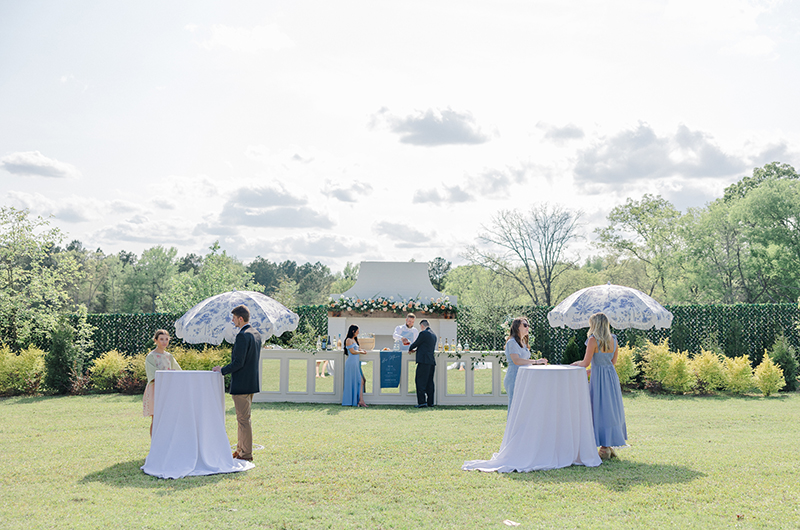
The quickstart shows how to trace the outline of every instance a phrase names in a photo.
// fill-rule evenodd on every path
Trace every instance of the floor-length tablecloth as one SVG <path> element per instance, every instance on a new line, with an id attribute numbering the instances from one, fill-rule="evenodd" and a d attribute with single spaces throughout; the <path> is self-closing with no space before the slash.
<path id="1" fill-rule="evenodd" d="M 506 428 L 499 452 L 494 454 L 491 460 L 466 461 L 461 469 L 506 472 L 522 472 L 560 468 L 572 465 L 597 466 L 601 463 L 595 442 L 586 370 L 582 367 L 554 365 L 550 366 L 523 366 L 518 370 L 511 410 L 509 410 Z"/>
<path id="2" fill-rule="evenodd" d="M 145 473 L 161 478 L 179 478 L 187 476 L 216 474 L 243 471 L 254 467 L 253 463 L 232 458 L 231 448 L 225 429 L 225 404 L 223 375 L 208 371 L 157 371 L 155 381 L 155 396 L 153 430 L 150 451 L 142 468 Z"/>

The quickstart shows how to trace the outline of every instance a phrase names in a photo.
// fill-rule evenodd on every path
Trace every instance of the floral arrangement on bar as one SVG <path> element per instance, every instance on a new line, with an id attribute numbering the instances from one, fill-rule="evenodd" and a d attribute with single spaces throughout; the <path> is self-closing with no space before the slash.
<path id="1" fill-rule="evenodd" d="M 353 298 L 343 296 L 336 300 L 330 300 L 328 308 L 331 311 L 375 312 L 380 311 L 398 313 L 405 313 L 419 311 L 431 314 L 457 314 L 457 307 L 451 303 L 448 296 L 436 299 L 430 298 L 428 302 L 415 298 L 395 300 L 393 296 L 387 297 L 375 297 L 367 299 Z"/>

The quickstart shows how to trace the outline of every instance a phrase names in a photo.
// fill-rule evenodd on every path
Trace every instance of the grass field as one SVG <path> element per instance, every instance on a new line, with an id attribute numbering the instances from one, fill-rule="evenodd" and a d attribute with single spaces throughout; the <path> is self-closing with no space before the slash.
<path id="1" fill-rule="evenodd" d="M 141 396 L 102 395 L 71 397 L 6 398 L 0 400 L 0 528 L 505 528 L 504 519 L 520 522 L 524 528 L 800 528 L 800 394 L 767 397 L 676 397 L 631 393 L 624 396 L 631 448 L 621 450 L 621 458 L 594 468 L 577 467 L 523 474 L 489 474 L 459 470 L 465 460 L 489 458 L 500 447 L 506 416 L 505 407 L 415 409 L 411 407 L 344 408 L 336 405 L 253 404 L 254 442 L 265 447 L 254 453 L 256 469 L 243 473 L 171 480 L 156 479 L 139 471 L 149 448 L 148 419 L 141 418 Z M 235 441 L 235 420 L 231 399 L 227 396 L 227 433 Z"/>

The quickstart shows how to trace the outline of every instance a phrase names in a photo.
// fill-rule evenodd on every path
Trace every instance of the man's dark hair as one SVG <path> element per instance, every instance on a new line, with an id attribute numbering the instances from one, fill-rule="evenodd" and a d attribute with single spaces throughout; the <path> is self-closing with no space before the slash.
<path id="1" fill-rule="evenodd" d="M 423 324 L 426 327 L 430 327 L 428 321 L 426 319 L 422 319 L 419 324 L 422 326 Z"/>
<path id="2" fill-rule="evenodd" d="M 248 308 L 244 305 L 240 305 L 236 307 L 230 312 L 235 316 L 243 318 L 244 322 L 249 322 L 250 317 L 250 313 Z"/>

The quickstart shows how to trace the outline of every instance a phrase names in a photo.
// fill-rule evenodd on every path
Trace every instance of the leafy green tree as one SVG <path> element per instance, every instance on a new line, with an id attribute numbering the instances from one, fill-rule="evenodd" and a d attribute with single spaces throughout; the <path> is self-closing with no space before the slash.
<path id="1" fill-rule="evenodd" d="M 680 261 L 679 256 L 682 249 L 681 228 L 682 215 L 671 203 L 660 196 L 646 194 L 638 201 L 628 198 L 625 204 L 613 208 L 607 217 L 609 226 L 595 230 L 599 237 L 599 245 L 605 249 L 630 255 L 646 264 L 649 288 L 644 290 L 652 297 L 658 287 L 664 298 L 668 298 L 668 284 Z"/>
<path id="2" fill-rule="evenodd" d="M 429 263 L 429 275 L 431 282 L 435 289 L 441 292 L 444 288 L 446 277 L 451 268 L 452 263 L 441 257 L 437 257 Z"/>
<path id="3" fill-rule="evenodd" d="M 288 308 L 293 310 L 297 308 L 298 304 L 298 296 L 299 291 L 297 283 L 294 280 L 284 276 L 278 283 L 278 287 L 271 295 L 274 299 Z"/>
<path id="4" fill-rule="evenodd" d="M 677 296 L 681 301 L 699 303 L 755 303 L 763 292 L 763 288 L 755 282 L 752 269 L 753 265 L 748 245 L 743 233 L 743 227 L 731 217 L 731 204 L 719 199 L 702 208 L 690 209 L 686 217 L 683 238 L 686 243 L 686 248 L 684 264 L 687 275 L 683 295 Z"/>
<path id="5" fill-rule="evenodd" d="M 340 294 L 343 293 L 352 287 L 356 283 L 358 276 L 360 265 L 347 262 L 343 271 L 334 275 L 335 279 L 330 289 L 332 293 Z"/>
<path id="6" fill-rule="evenodd" d="M 300 305 L 320 304 L 326 302 L 331 292 L 331 287 L 335 278 L 328 267 L 319 262 L 313 264 L 307 263 L 297 268 L 296 273 L 292 276 L 288 276 L 296 281 L 298 289 L 297 300 Z"/>
<path id="7" fill-rule="evenodd" d="M 92 313 L 104 312 L 103 302 L 101 298 L 102 288 L 107 279 L 109 271 L 105 254 L 99 249 L 91 251 L 83 247 L 82 243 L 74 239 L 64 250 L 59 249 L 50 255 L 54 261 L 69 256 L 79 265 L 79 274 L 75 275 L 72 282 L 68 288 L 72 305 L 76 306 L 83 305 Z"/>
<path id="8" fill-rule="evenodd" d="M 742 228 L 743 236 L 748 242 L 749 257 L 752 263 L 750 269 L 754 278 L 752 282 L 758 286 L 766 302 L 796 302 L 800 293 L 800 181 L 792 179 L 770 179 L 764 181 L 756 188 L 749 190 L 744 198 L 737 201 L 731 211 L 731 218 Z M 754 301 L 760 301 L 757 297 Z"/>
<path id="9" fill-rule="evenodd" d="M 243 264 L 223 251 L 219 253 L 219 246 L 216 242 L 210 249 L 210 253 L 205 256 L 196 272 L 191 269 L 173 276 L 163 291 L 158 294 L 156 306 L 159 312 L 184 312 L 203 300 L 221 293 L 233 290 L 241 290 L 262 291 L 264 287 L 253 281 L 253 274 L 247 271 Z"/>
<path id="10" fill-rule="evenodd" d="M 52 332 L 50 340 L 50 350 L 45 356 L 45 384 L 50 390 L 60 394 L 68 393 L 77 377 L 82 374 L 79 351 L 75 343 L 75 330 L 70 324 L 66 316 L 62 315 Z"/>
<path id="11" fill-rule="evenodd" d="M 193 272 L 197 272 L 200 268 L 203 262 L 203 258 L 193 253 L 190 253 L 180 259 L 178 263 L 178 272 L 180 273 L 192 271 Z"/>
<path id="12" fill-rule="evenodd" d="M 173 247 L 167 249 L 159 245 L 143 251 L 140 259 L 134 265 L 125 267 L 124 284 L 123 290 L 124 294 L 123 310 L 127 312 L 156 312 L 157 308 L 156 303 L 159 294 L 165 290 L 172 278 L 177 272 L 176 256 L 177 250 Z"/>
<path id="13" fill-rule="evenodd" d="M 68 287 L 79 273 L 78 265 L 70 255 L 56 260 L 52 259 L 51 252 L 63 238 L 58 228 L 50 228 L 48 221 L 40 217 L 32 218 L 27 210 L 4 206 L 0 211 L 0 329 L 2 341 L 16 351 L 32 343 L 45 344 L 49 339 L 49 334 L 55 327 L 58 313 L 70 307 Z"/>
<path id="14" fill-rule="evenodd" d="M 799 180 L 800 176 L 792 166 L 788 164 L 782 164 L 778 162 L 773 162 L 765 165 L 763 168 L 754 168 L 752 176 L 745 176 L 739 181 L 731 185 L 725 189 L 723 199 L 726 202 L 734 202 L 745 197 L 750 191 L 757 188 L 766 181 L 772 181 L 785 179 L 792 180 Z"/>
<path id="15" fill-rule="evenodd" d="M 122 306 L 124 299 L 124 284 L 126 273 L 125 269 L 126 265 L 119 255 L 109 255 L 104 260 L 104 265 L 106 270 L 105 281 L 99 288 L 98 299 L 100 306 L 99 312 L 104 313 L 117 313 L 121 311 Z"/>
<path id="16" fill-rule="evenodd" d="M 271 294 L 277 288 L 280 277 L 278 265 L 258 255 L 251 263 L 247 265 L 247 271 L 253 274 L 254 281 L 263 286 L 265 294 Z"/>

